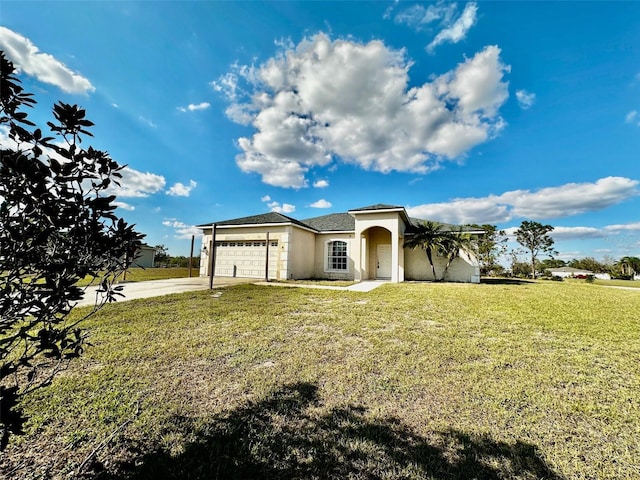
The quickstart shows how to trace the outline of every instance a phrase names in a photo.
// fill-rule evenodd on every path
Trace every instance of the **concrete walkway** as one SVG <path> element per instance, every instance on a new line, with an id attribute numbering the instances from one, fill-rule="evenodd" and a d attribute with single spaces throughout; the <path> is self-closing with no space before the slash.
<path id="1" fill-rule="evenodd" d="M 209 278 L 193 277 L 125 283 L 122 283 L 124 297 L 117 297 L 117 303 L 130 300 L 162 296 L 177 293 L 182 293 L 192 291 L 207 290 L 209 286 Z M 347 287 L 342 287 L 306 284 L 297 284 L 274 282 L 255 281 L 257 279 L 246 278 L 214 277 L 213 288 L 222 288 L 238 284 L 249 283 L 279 287 L 291 287 L 364 292 L 369 292 L 383 284 L 388 282 L 383 280 L 363 281 Z M 93 286 L 86 289 L 84 298 L 78 302 L 75 306 L 94 306 L 98 287 Z"/>
<path id="2" fill-rule="evenodd" d="M 178 293 L 182 293 L 192 291 L 205 290 L 209 288 L 209 278 L 191 277 L 193 278 L 180 278 L 124 283 L 120 284 L 123 288 L 122 292 L 126 297 L 116 297 L 118 302 L 144 298 L 154 297 Z M 242 283 L 253 283 L 255 279 L 219 277 L 214 277 L 214 288 L 220 288 Z M 95 304 L 97 287 L 87 287 L 84 298 L 77 303 L 77 306 L 92 306 Z"/>

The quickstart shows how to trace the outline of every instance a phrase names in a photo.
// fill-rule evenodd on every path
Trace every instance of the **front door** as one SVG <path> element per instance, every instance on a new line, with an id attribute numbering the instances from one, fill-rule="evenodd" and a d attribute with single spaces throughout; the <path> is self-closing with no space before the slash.
<path id="1" fill-rule="evenodd" d="M 376 278 L 391 278 L 391 272 L 392 264 L 391 253 L 392 249 L 390 244 L 377 244 L 377 263 Z"/>

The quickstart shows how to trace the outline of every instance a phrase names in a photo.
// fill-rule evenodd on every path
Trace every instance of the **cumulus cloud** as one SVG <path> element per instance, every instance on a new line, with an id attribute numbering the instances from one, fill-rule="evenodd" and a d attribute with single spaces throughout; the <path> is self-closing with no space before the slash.
<path id="1" fill-rule="evenodd" d="M 467 3 L 461 15 L 451 24 L 446 24 L 445 28 L 443 28 L 426 48 L 428 52 L 433 53 L 436 47 L 444 43 L 457 43 L 464 39 L 469 31 L 477 22 L 477 12 L 478 8 L 476 3 Z"/>
<path id="2" fill-rule="evenodd" d="M 294 212 L 296 208 L 294 205 L 286 203 L 280 204 L 280 202 L 272 200 L 269 195 L 266 195 L 261 198 L 262 203 L 266 203 L 271 212 L 283 213 L 285 214 Z"/>
<path id="3" fill-rule="evenodd" d="M 309 205 L 313 208 L 318 208 L 322 209 L 329 208 L 333 205 L 332 204 L 324 199 L 321 199 L 317 201 Z"/>
<path id="4" fill-rule="evenodd" d="M 193 189 L 197 186 L 197 182 L 191 179 L 188 186 L 180 182 L 178 182 L 171 187 L 166 191 L 166 194 L 172 196 L 177 196 L 188 197 Z"/>
<path id="5" fill-rule="evenodd" d="M 480 198 L 472 198 L 454 199 L 448 202 L 419 205 L 407 208 L 407 212 L 413 217 L 430 219 L 448 223 L 464 224 L 469 223 L 499 223 L 508 221 L 515 217 L 534 219 L 544 219 L 564 217 L 604 209 L 637 195 L 639 181 L 621 177 L 606 177 L 591 183 L 571 183 L 556 187 L 547 187 L 536 191 L 524 190 L 509 191 L 499 195 L 492 195 Z"/>
<path id="6" fill-rule="evenodd" d="M 208 109 L 210 107 L 210 103 L 206 102 L 202 102 L 198 104 L 190 104 L 186 107 L 181 106 L 176 108 L 180 111 L 183 112 L 189 112 Z"/>
<path id="7" fill-rule="evenodd" d="M 508 83 L 502 80 L 510 68 L 500 60 L 500 49 L 496 46 L 488 46 L 450 71 L 414 88 L 408 88 L 408 73 L 411 66 L 403 50 L 394 50 L 377 40 L 364 43 L 342 39 L 333 41 L 321 32 L 278 54 L 259 66 L 233 65 L 233 74 L 223 76 L 212 84 L 230 103 L 226 116 L 240 124 L 251 124 L 256 131 L 252 136 L 239 138 L 236 143 L 241 152 L 235 159 L 242 172 L 261 174 L 263 182 L 274 186 L 299 188 L 308 186 L 306 175 L 310 169 L 339 161 L 354 163 L 365 169 L 383 172 L 402 171 L 426 173 L 439 167 L 441 161 L 458 159 L 475 146 L 495 136 L 506 125 L 497 111 L 508 97 Z"/>
<path id="8" fill-rule="evenodd" d="M 135 210 L 135 207 L 125 202 L 121 202 L 117 201 L 113 203 L 116 207 L 121 208 L 125 210 L 131 211 Z"/>
<path id="9" fill-rule="evenodd" d="M 112 185 L 109 189 L 109 193 L 115 195 L 120 198 L 124 198 L 147 197 L 152 194 L 159 192 L 164 188 L 166 182 L 163 176 L 158 175 L 148 172 L 144 173 L 125 166 L 121 172 L 122 176 L 118 181 L 120 186 Z"/>
<path id="10" fill-rule="evenodd" d="M 532 93 L 525 90 L 516 90 L 516 97 L 520 108 L 525 109 L 529 109 L 535 102 L 536 94 Z"/>
<path id="11" fill-rule="evenodd" d="M 296 207 L 292 204 L 284 203 L 281 206 L 279 202 L 269 202 L 267 205 L 270 209 L 271 212 L 284 213 L 291 213 L 295 211 Z"/>
<path id="12" fill-rule="evenodd" d="M 13 62 L 18 70 L 36 78 L 42 82 L 53 85 L 68 93 L 79 94 L 93 92 L 95 88 L 88 79 L 70 69 L 52 55 L 42 52 L 27 38 L 5 27 L 0 26 L 0 49 L 4 51 L 8 59 Z"/>
<path id="13" fill-rule="evenodd" d="M 326 180 L 319 180 L 315 182 L 314 181 L 313 187 L 316 188 L 325 188 L 329 186 L 329 182 Z"/>
<path id="14" fill-rule="evenodd" d="M 180 239 L 190 239 L 194 235 L 197 237 L 201 237 L 203 234 L 202 230 L 192 225 L 188 225 L 174 218 L 172 219 L 168 219 L 162 222 L 162 225 L 169 227 L 174 229 L 174 237 Z"/>

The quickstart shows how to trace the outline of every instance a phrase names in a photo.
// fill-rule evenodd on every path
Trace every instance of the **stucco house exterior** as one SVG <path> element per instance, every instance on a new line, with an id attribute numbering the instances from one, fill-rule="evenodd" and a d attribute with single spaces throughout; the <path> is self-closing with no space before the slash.
<path id="1" fill-rule="evenodd" d="M 140 247 L 140 249 L 136 253 L 136 257 L 134 261 L 132 266 L 136 267 L 149 268 L 153 268 L 155 261 L 155 248 L 145 244 Z"/>
<path id="2" fill-rule="evenodd" d="M 301 220 L 274 212 L 199 225 L 204 235 L 202 242 L 200 276 L 209 276 L 210 256 L 215 245 L 215 275 L 257 278 L 275 280 L 317 278 L 359 281 L 373 279 L 385 279 L 395 282 L 410 280 L 434 280 L 424 250 L 403 248 L 405 237 L 411 235 L 411 228 L 418 220 L 409 218 L 404 207 L 379 204 L 337 213 Z M 462 253 L 448 268 L 447 281 L 480 283 L 479 265 L 476 259 Z M 441 275 L 446 263 L 445 259 L 433 256 L 437 275 Z"/>
<path id="3" fill-rule="evenodd" d="M 579 277 L 585 277 L 588 275 L 592 275 L 596 278 L 604 280 L 611 280 L 610 274 L 606 273 L 595 273 L 591 271 L 583 269 L 579 269 L 571 267 L 557 267 L 549 269 L 549 273 L 554 276 L 565 278 Z"/>

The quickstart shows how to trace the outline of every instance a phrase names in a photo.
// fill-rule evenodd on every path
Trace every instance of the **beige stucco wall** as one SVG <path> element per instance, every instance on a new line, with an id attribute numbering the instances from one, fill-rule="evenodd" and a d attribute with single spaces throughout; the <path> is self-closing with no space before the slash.
<path id="1" fill-rule="evenodd" d="M 428 261 L 425 251 L 419 248 L 414 250 L 408 249 L 404 249 L 405 257 L 405 276 L 406 280 L 434 280 L 431 267 Z M 467 259 L 459 257 L 454 260 L 449 267 L 445 280 L 452 282 L 462 282 L 479 283 L 480 279 L 479 268 L 472 259 Z M 446 265 L 446 259 L 434 254 L 433 259 L 438 281 L 442 278 L 443 271 Z"/>
<path id="2" fill-rule="evenodd" d="M 136 253 L 137 257 L 133 263 L 133 267 L 134 266 L 145 268 L 154 268 L 155 248 L 147 246 L 143 246 Z"/>
<path id="3" fill-rule="evenodd" d="M 325 233 L 315 235 L 314 269 L 313 278 L 325 278 L 335 280 L 352 280 L 354 277 L 354 267 L 352 254 L 353 250 L 353 241 L 354 237 L 353 233 Z M 347 266 L 347 272 L 325 271 L 326 258 L 327 254 L 327 242 L 338 240 L 347 242 L 347 253 L 348 257 Z"/>
<path id="4" fill-rule="evenodd" d="M 288 279 L 307 279 L 315 276 L 314 271 L 315 249 L 316 236 L 315 233 L 295 227 L 291 227 L 291 233 L 289 237 L 288 247 L 289 251 L 289 260 Z"/>

